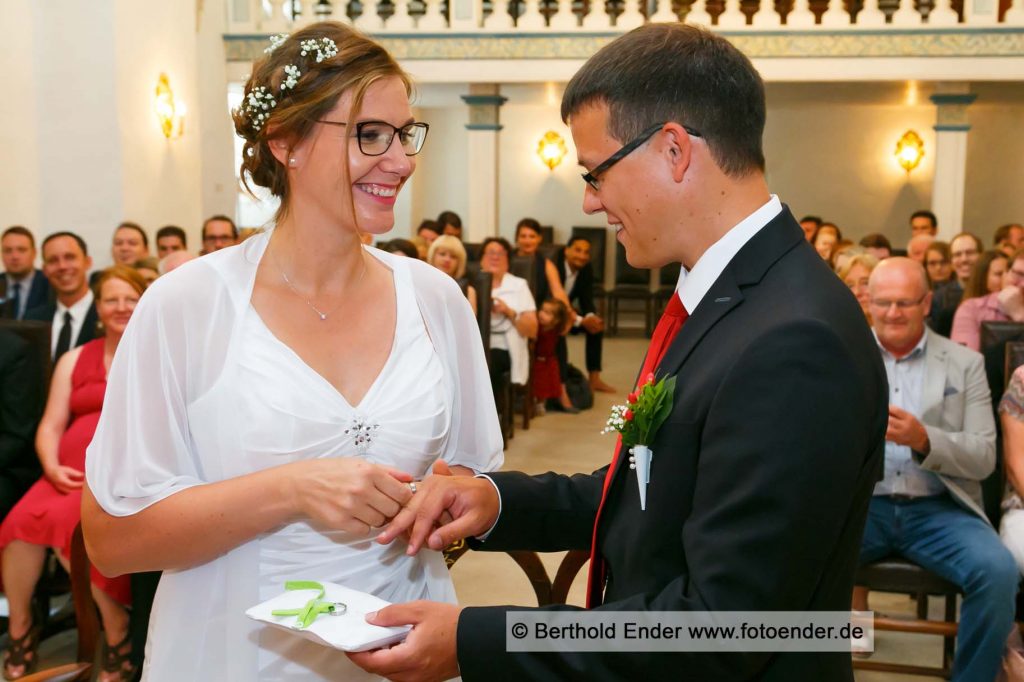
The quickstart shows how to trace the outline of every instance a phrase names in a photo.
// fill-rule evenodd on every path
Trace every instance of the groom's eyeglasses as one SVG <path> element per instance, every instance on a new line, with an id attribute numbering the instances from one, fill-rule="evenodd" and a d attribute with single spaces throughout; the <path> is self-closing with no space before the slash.
<path id="1" fill-rule="evenodd" d="M 600 181 L 598 177 L 643 144 L 663 127 L 666 123 L 660 123 L 645 130 L 636 138 L 625 145 L 603 162 L 589 172 L 582 174 L 582 179 L 596 191 L 600 190 Z M 701 133 L 687 126 L 682 126 L 688 135 L 695 137 L 703 137 Z"/>

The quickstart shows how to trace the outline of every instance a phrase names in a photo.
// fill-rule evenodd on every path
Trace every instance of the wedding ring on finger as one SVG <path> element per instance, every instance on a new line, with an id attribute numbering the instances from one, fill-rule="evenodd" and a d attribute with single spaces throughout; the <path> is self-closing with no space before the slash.
<path id="1" fill-rule="evenodd" d="M 408 483 L 409 488 L 411 492 L 411 493 L 415 494 L 417 491 L 417 483 L 414 481 Z"/>

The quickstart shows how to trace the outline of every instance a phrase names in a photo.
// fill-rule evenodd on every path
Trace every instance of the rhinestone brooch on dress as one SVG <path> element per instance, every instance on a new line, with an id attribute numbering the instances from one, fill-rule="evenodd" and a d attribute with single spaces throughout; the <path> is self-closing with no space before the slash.
<path id="1" fill-rule="evenodd" d="M 373 423 L 367 418 L 357 414 L 352 420 L 351 426 L 345 429 L 344 433 L 353 437 L 356 450 L 360 455 L 365 454 L 371 445 L 374 437 L 380 426 L 378 423 Z"/>

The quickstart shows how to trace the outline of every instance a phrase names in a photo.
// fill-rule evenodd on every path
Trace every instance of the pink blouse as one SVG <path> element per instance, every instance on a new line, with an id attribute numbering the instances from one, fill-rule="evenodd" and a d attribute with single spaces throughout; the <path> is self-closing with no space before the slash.
<path id="1" fill-rule="evenodd" d="M 955 314 L 950 336 L 952 340 L 976 351 L 980 351 L 980 332 L 981 324 L 986 321 L 1007 321 L 1011 319 L 1003 310 L 998 299 L 998 292 L 979 297 L 969 299 L 960 304 Z"/>

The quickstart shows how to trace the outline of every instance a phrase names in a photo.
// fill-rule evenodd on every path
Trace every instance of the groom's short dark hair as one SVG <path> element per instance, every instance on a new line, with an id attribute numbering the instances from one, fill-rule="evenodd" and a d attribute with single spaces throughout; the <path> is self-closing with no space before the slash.
<path id="1" fill-rule="evenodd" d="M 708 31 L 688 25 L 659 23 L 642 26 L 613 41 L 590 58 L 571 80 L 563 96 L 561 114 L 564 122 L 586 106 L 603 102 L 609 107 L 608 132 L 625 145 L 651 126 L 672 121 L 700 132 L 708 144 L 712 157 L 723 172 L 734 177 L 741 177 L 756 170 L 764 171 L 762 141 L 766 112 L 763 81 L 747 57 L 725 39 Z"/>

